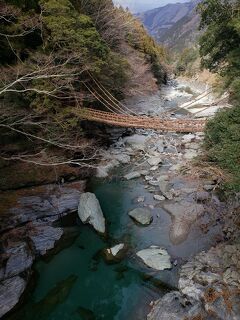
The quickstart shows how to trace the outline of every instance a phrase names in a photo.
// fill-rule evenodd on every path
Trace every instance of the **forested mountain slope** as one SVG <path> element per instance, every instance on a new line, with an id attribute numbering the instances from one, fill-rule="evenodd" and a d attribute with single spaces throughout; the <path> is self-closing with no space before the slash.
<path id="1" fill-rule="evenodd" d="M 76 152 L 81 155 L 86 141 L 83 141 L 84 133 L 81 127 L 81 119 L 73 115 L 73 109 L 91 105 L 95 107 L 106 108 L 107 103 L 99 103 L 104 100 L 99 87 L 99 83 L 111 94 L 118 99 L 135 92 L 156 90 L 165 78 L 164 62 L 165 56 L 164 50 L 155 44 L 154 40 L 147 34 L 141 24 L 134 19 L 131 14 L 122 9 L 115 8 L 111 0 L 7 0 L 1 2 L 0 52 L 2 85 L 0 89 L 1 119 L 0 131 L 2 136 L 1 145 L 1 154 L 4 159 L 28 161 L 27 154 L 38 154 L 39 163 L 44 164 L 51 162 L 56 163 L 56 153 L 61 153 L 61 163 L 67 158 L 73 157 Z"/>
<path id="2" fill-rule="evenodd" d="M 199 27 L 200 18 L 196 11 L 196 7 L 200 0 L 192 0 L 194 1 L 183 3 L 169 4 L 163 7 L 157 8 L 143 13 L 138 16 L 141 20 L 151 35 L 159 42 L 176 51 L 180 51 L 184 48 L 196 43 L 199 33 L 198 27 Z"/>

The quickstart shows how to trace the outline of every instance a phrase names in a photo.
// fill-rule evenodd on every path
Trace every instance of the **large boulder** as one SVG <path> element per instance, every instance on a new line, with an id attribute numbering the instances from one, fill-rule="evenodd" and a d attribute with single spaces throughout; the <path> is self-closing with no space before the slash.
<path id="1" fill-rule="evenodd" d="M 152 222 L 153 218 L 153 216 L 151 212 L 148 208 L 136 208 L 128 213 L 129 216 L 139 223 L 143 225 L 148 225 Z"/>
<path id="2" fill-rule="evenodd" d="M 161 299 L 155 302 L 152 311 L 147 315 L 147 320 L 176 320 L 197 319 L 204 319 L 200 316 L 205 315 L 205 312 L 200 303 L 196 301 L 183 296 L 178 291 L 174 291 L 167 294 Z"/>
<path id="3" fill-rule="evenodd" d="M 80 195 L 80 197 L 78 209 L 78 214 L 81 220 L 84 224 L 88 223 L 93 226 L 96 231 L 103 234 L 105 233 L 105 219 L 98 200 L 95 195 L 95 194 L 91 193 L 87 192 L 89 193 L 84 193 Z"/>
<path id="4" fill-rule="evenodd" d="M 134 172 L 131 172 L 125 175 L 124 177 L 126 180 L 130 180 L 135 179 L 141 177 L 141 173 L 137 171 L 132 171 Z"/>
<path id="5" fill-rule="evenodd" d="M 164 249 L 157 246 L 152 246 L 150 247 L 142 250 L 138 252 L 137 251 L 137 256 L 140 257 L 147 266 L 156 270 L 160 270 L 171 269 L 171 264 L 170 257 L 167 251 Z"/>
<path id="6" fill-rule="evenodd" d="M 8 249 L 7 254 L 11 255 L 10 256 L 6 263 L 5 272 L 4 278 L 9 278 L 17 275 L 25 271 L 31 267 L 33 262 L 33 257 L 26 243 L 22 242 Z"/>
<path id="7" fill-rule="evenodd" d="M 183 242 L 187 239 L 190 229 L 192 225 L 204 212 L 204 208 L 202 204 L 195 203 L 189 202 L 183 200 L 183 201 L 176 203 L 166 204 L 162 207 L 171 215 L 172 223 L 170 229 L 170 233 L 169 235 L 170 239 L 173 244 L 179 244 Z"/>
<path id="8" fill-rule="evenodd" d="M 36 255 L 44 255 L 46 254 L 48 250 L 50 250 L 54 248 L 56 242 L 62 237 L 63 233 L 63 229 L 61 228 L 56 228 L 43 223 L 36 223 L 35 221 L 34 226 L 34 232 L 31 233 L 30 238 L 32 242 Z"/>
<path id="9" fill-rule="evenodd" d="M 3 316 L 13 308 L 18 303 L 21 296 L 24 291 L 26 286 L 26 283 L 21 277 L 17 276 L 16 277 L 10 278 L 1 282 L 0 285 L 0 318 Z"/>

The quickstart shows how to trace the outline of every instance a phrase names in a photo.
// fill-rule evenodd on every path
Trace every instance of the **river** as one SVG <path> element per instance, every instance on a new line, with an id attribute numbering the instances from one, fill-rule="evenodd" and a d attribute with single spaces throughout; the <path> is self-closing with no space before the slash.
<path id="1" fill-rule="evenodd" d="M 133 159 L 131 164 L 114 169 L 112 175 L 106 179 L 92 178 L 87 187 L 88 191 L 95 193 L 99 200 L 107 222 L 107 237 L 101 237 L 89 226 L 83 225 L 79 222 L 76 214 L 59 222 L 60 226 L 65 227 L 65 232 L 72 241 L 67 247 L 63 240 L 59 245 L 56 252 L 46 259 L 42 259 L 35 264 L 35 283 L 26 296 L 25 303 L 13 314 L 7 318 L 13 320 L 54 320 L 58 319 L 65 320 L 69 319 L 74 320 L 140 320 L 145 319 L 150 310 L 151 301 L 155 300 L 177 287 L 179 267 L 191 257 L 202 250 L 208 249 L 216 242 L 216 238 L 220 231 L 217 224 L 207 232 L 203 232 L 198 224 L 193 224 L 185 241 L 175 244 L 170 240 L 169 233 L 172 223 L 172 218 L 153 197 L 153 190 L 147 187 L 143 177 L 128 181 L 121 177 L 130 167 L 135 165 Z M 138 111 L 154 113 L 169 112 L 175 108 L 179 99 L 183 102 L 190 99 L 190 95 L 185 94 L 171 86 L 164 89 L 155 96 L 129 101 L 129 107 L 137 106 Z M 137 250 L 146 248 L 152 245 L 157 245 L 165 248 L 171 256 L 172 270 L 156 271 L 145 266 L 136 255 Z M 151 225 L 146 227 L 140 226 L 130 219 L 127 213 L 132 209 L 143 205 L 136 200 L 139 196 L 144 197 L 144 206 L 151 206 L 154 219 Z M 101 254 L 102 250 L 119 243 L 124 243 L 128 250 L 123 260 L 118 263 L 108 263 Z M 190 186 L 188 182 L 178 181 L 176 177 L 172 183 L 174 188 L 186 189 Z M 168 172 L 168 166 L 163 166 L 158 173 L 163 175 Z"/>

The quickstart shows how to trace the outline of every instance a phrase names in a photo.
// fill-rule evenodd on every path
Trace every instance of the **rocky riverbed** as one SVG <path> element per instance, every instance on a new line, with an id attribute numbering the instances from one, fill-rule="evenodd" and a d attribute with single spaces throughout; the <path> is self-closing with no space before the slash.
<path id="1" fill-rule="evenodd" d="M 159 228 L 155 221 L 161 219 L 161 209 L 170 217 L 170 223 L 167 231 L 173 256 L 159 243 L 152 243 L 138 251 L 133 248 L 133 254 L 140 265 L 145 264 L 152 270 L 159 271 L 179 267 L 178 291 L 172 291 L 159 300 L 151 303 L 152 311 L 148 316 L 149 320 L 168 319 L 239 319 L 240 268 L 239 264 L 240 252 L 238 228 L 239 228 L 238 201 L 228 204 L 221 201 L 216 193 L 220 181 L 218 176 L 211 174 L 207 171 L 194 169 L 192 162 L 202 152 L 203 133 L 192 134 L 160 133 L 150 130 L 126 130 L 109 128 L 111 144 L 108 148 L 100 150 L 101 160 L 96 169 L 96 176 L 101 179 L 111 180 L 116 176 L 124 181 L 137 181 L 151 197 L 149 201 L 141 192 L 134 200 L 134 208 L 128 212 L 129 219 L 140 228 L 147 228 L 154 233 Z M 64 228 L 55 225 L 56 221 L 71 212 L 79 211 L 79 216 L 84 223 L 90 223 L 99 233 L 105 233 L 105 219 L 97 201 L 93 195 L 85 192 L 85 181 L 83 181 L 24 189 L 3 193 L 4 211 L 0 218 L 1 224 L 0 316 L 4 315 L 17 304 L 25 289 L 31 274 L 31 268 L 36 257 L 43 256 L 52 249 L 64 233 Z M 135 111 L 162 116 L 167 113 L 175 117 L 181 117 L 182 113 L 172 112 L 176 107 L 176 99 L 181 103 L 190 100 L 192 95 L 176 87 L 163 88 L 164 95 L 157 95 L 147 99 L 128 102 Z M 195 232 L 197 241 L 200 234 L 205 236 L 209 245 L 199 243 L 199 248 L 207 248 L 206 252 L 194 249 L 195 256 L 182 259 L 175 258 L 179 249 L 183 252 L 192 240 Z M 114 260 L 122 249 L 125 254 L 125 243 L 120 243 L 104 251 L 108 259 Z M 100 213 L 100 220 L 95 220 L 96 214 Z M 94 215 L 89 215 L 89 206 Z M 151 104 L 147 107 L 150 100 Z"/>

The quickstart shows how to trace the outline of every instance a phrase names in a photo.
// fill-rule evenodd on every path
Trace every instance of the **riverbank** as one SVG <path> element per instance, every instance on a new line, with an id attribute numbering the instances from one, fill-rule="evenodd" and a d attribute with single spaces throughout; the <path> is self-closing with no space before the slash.
<path id="1" fill-rule="evenodd" d="M 214 246 L 225 247 L 217 244 L 234 238 L 233 234 L 237 234 L 237 220 L 229 219 L 237 216 L 231 215 L 235 205 L 221 202 L 216 192 L 220 178 L 203 171 L 195 175 L 191 162 L 197 155 L 201 154 L 201 146 L 203 139 L 203 134 L 160 134 L 151 130 L 136 130 L 130 135 L 131 131 L 120 129 L 110 129 L 111 147 L 101 150 L 101 163 L 97 166 L 96 174 L 104 191 L 99 197 L 107 196 L 105 200 L 100 200 L 108 221 L 108 210 L 114 211 L 117 204 L 127 198 L 127 207 L 119 207 L 118 215 L 122 216 L 123 221 L 118 227 L 122 229 L 123 234 L 116 227 L 113 231 L 109 226 L 111 238 L 109 242 L 105 240 L 95 247 L 106 248 L 119 242 L 126 242 L 129 247 L 126 259 L 132 256 L 136 264 L 133 269 L 144 268 L 144 273 L 157 278 L 154 269 L 148 269 L 138 257 L 136 253 L 153 245 L 162 247 L 169 253 L 171 265 L 170 270 L 156 272 L 163 284 L 169 287 L 179 287 L 180 292 L 175 295 L 181 295 L 182 288 L 180 280 L 185 277 L 189 280 L 198 279 L 198 275 L 203 269 L 208 275 L 211 264 L 203 263 L 191 279 L 181 271 L 179 282 L 177 274 L 187 261 L 192 259 L 203 250 L 210 250 Z M 9 243 L 3 242 L 3 267 L 1 271 L 3 281 L 0 292 L 4 306 L 5 313 L 11 309 L 17 303 L 25 288 L 31 272 L 31 267 L 35 258 L 45 254 L 48 250 L 52 249 L 61 237 L 65 229 L 60 226 L 55 227 L 51 225 L 69 212 L 76 211 L 80 194 L 85 191 L 85 182 L 64 183 L 57 186 L 46 186 L 36 190 L 30 189 L 31 196 L 13 191 L 12 197 L 4 199 L 8 206 L 8 213 L 5 218 L 7 222 L 4 226 L 4 230 L 11 229 L 5 234 L 7 239 L 15 239 Z M 172 114 L 172 117 L 182 117 L 182 112 L 174 111 L 179 103 L 183 103 L 191 99 L 192 95 L 183 90 L 184 86 L 176 86 L 164 87 L 161 92 L 154 96 L 138 99 L 128 103 L 134 110 L 151 115 Z M 149 225 L 143 228 L 130 219 L 126 211 L 138 208 L 150 209 L 152 220 Z M 108 190 L 117 187 L 110 183 L 116 179 L 120 184 L 117 189 L 117 195 L 122 195 L 121 199 L 115 198 L 116 205 L 109 203 L 113 201 L 110 193 L 108 198 Z M 204 286 L 193 305 L 199 304 L 209 284 L 204 276 Z M 154 307 L 149 319 L 158 319 L 157 312 L 162 312 L 160 301 Z M 94 280 L 94 270 L 88 270 L 86 276 Z M 190 284 L 194 289 L 199 287 L 198 280 Z M 119 218 L 112 216 L 110 220 L 113 225 Z M 93 301 L 101 299 L 98 295 L 89 297 Z M 111 270 L 104 265 L 103 270 L 111 275 Z M 92 237 L 94 242 L 100 241 L 95 233 Z M 175 316 L 180 316 L 179 305 L 176 309 Z M 97 188 L 93 186 L 90 191 L 98 193 Z M 151 302 L 142 297 L 144 305 Z M 132 285 L 137 281 L 134 274 L 132 278 Z M 145 316 L 149 311 L 149 307 L 144 308 Z M 221 251 L 216 250 L 216 256 L 221 255 Z M 48 319 L 48 315 L 44 314 L 43 319 Z M 91 255 L 96 250 L 93 245 Z M 9 213 L 13 220 L 8 220 Z M 90 253 L 86 252 L 86 260 Z M 153 294 L 151 298 L 158 299 Z M 87 227 L 81 225 L 82 230 Z M 238 248 L 234 251 L 237 255 Z M 144 317 L 142 312 L 139 317 Z M 127 310 L 131 306 L 126 305 Z M 124 188 L 125 182 L 128 187 Z M 159 293 L 163 294 L 162 288 Z M 116 236 L 120 232 L 121 236 Z"/>

